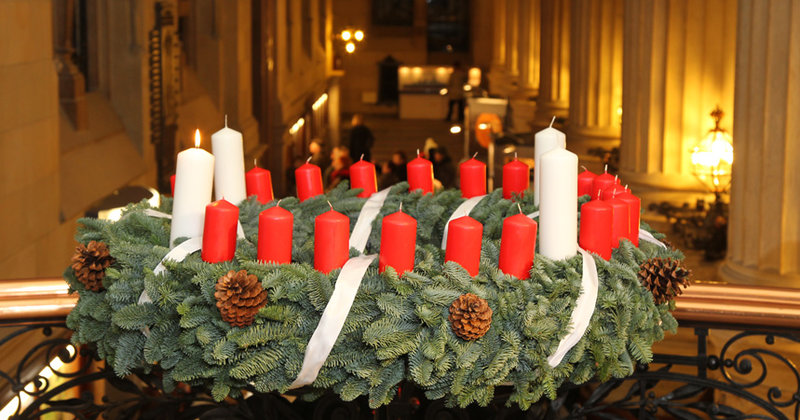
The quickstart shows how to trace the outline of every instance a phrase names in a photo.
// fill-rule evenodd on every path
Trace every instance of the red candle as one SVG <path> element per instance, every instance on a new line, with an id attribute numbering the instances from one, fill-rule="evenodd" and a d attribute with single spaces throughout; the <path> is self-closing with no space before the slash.
<path id="1" fill-rule="evenodd" d="M 453 220 L 449 223 L 446 250 L 445 261 L 453 261 L 460 264 L 473 277 L 478 274 L 481 250 L 483 226 L 480 222 L 468 216 L 464 216 Z"/>
<path id="2" fill-rule="evenodd" d="M 504 165 L 502 178 L 503 182 L 503 197 L 506 199 L 511 199 L 513 194 L 522 194 L 529 189 L 530 179 L 530 167 L 526 163 L 519 161 L 515 153 L 514 160 Z"/>
<path id="3" fill-rule="evenodd" d="M 419 189 L 425 194 L 433 192 L 433 167 L 431 162 L 420 155 L 418 149 L 416 158 L 407 163 L 407 175 L 409 186 L 409 191 L 412 192 Z"/>
<path id="4" fill-rule="evenodd" d="M 413 270 L 415 262 L 416 234 L 417 228 L 417 221 L 412 217 L 400 211 L 393 214 L 385 216 L 382 221 L 380 253 L 379 256 L 379 271 L 384 272 L 387 266 L 391 267 L 400 275 L 406 272 Z"/>
<path id="5" fill-rule="evenodd" d="M 315 269 L 324 273 L 328 273 L 333 270 L 342 267 L 347 260 L 349 255 L 349 235 L 350 221 L 348 217 L 341 213 L 334 211 L 331 205 L 331 210 L 316 217 L 315 222 L 314 257 L 314 265 Z"/>
<path id="6" fill-rule="evenodd" d="M 279 264 L 286 264 L 291 263 L 292 257 L 293 221 L 293 213 L 276 205 L 263 211 L 259 215 L 257 261 Z"/>
<path id="7" fill-rule="evenodd" d="M 368 161 L 363 161 L 363 154 L 360 160 L 350 166 L 349 171 L 351 187 L 353 189 L 360 188 L 364 190 L 358 194 L 358 197 L 367 198 L 377 191 L 377 180 L 375 166 L 374 164 Z"/>
<path id="8" fill-rule="evenodd" d="M 516 277 L 521 280 L 529 278 L 534 258 L 537 229 L 537 223 L 522 213 L 505 218 L 503 225 L 501 239 L 499 262 L 499 267 L 502 272 Z"/>
<path id="9" fill-rule="evenodd" d="M 598 197 L 598 193 L 607 188 L 613 185 L 618 182 L 617 178 L 607 173 L 607 171 L 602 174 L 596 177 L 593 182 L 592 187 L 591 197 Z"/>
<path id="10" fill-rule="evenodd" d="M 460 185 L 462 193 L 462 197 L 466 198 L 470 198 L 487 194 L 486 193 L 486 164 L 475 159 L 476 153 L 472 158 L 460 164 L 459 168 L 460 174 Z"/>
<path id="11" fill-rule="evenodd" d="M 255 195 L 260 203 L 265 204 L 273 200 L 274 198 L 270 171 L 259 167 L 254 167 L 245 174 L 246 182 L 246 192 L 248 197 Z"/>
<path id="12" fill-rule="evenodd" d="M 597 175 L 589 171 L 584 166 L 584 171 L 578 175 L 578 196 L 582 196 L 588 194 L 591 196 L 593 183 L 597 176 Z"/>
<path id="13" fill-rule="evenodd" d="M 641 210 L 641 203 L 640 199 L 628 191 L 616 194 L 616 198 L 628 205 L 629 211 L 629 232 L 628 239 L 637 247 L 639 243 L 639 234 Z"/>
<path id="14" fill-rule="evenodd" d="M 608 200 L 618 195 L 623 192 L 627 191 L 627 188 L 618 184 L 614 184 L 602 190 L 600 194 L 600 199 L 604 200 Z"/>
<path id="15" fill-rule="evenodd" d="M 228 261 L 233 259 L 236 249 L 237 233 L 237 228 L 239 213 L 238 207 L 223 199 L 207 204 L 205 211 L 205 217 L 202 244 L 201 258 L 205 261 L 211 263 L 216 263 Z"/>
<path id="16" fill-rule="evenodd" d="M 295 169 L 295 177 L 297 189 L 297 194 L 298 198 L 301 202 L 313 197 L 323 194 L 323 186 L 322 182 L 321 169 L 316 165 L 310 163 L 310 156 L 306 163 Z"/>
<path id="17" fill-rule="evenodd" d="M 171 190 L 171 195 L 174 196 L 175 186 L 176 175 L 174 174 L 170 176 Z"/>
<path id="18" fill-rule="evenodd" d="M 602 200 L 611 206 L 612 210 L 611 237 L 611 244 L 614 249 L 620 246 L 620 240 L 629 237 L 630 220 L 628 204 L 615 197 L 609 200 Z"/>
<path id="19" fill-rule="evenodd" d="M 580 224 L 579 243 L 580 247 L 590 252 L 596 253 L 604 259 L 609 260 L 612 254 L 612 223 L 613 211 L 611 205 L 606 202 L 598 200 L 592 200 L 582 205 L 580 215 Z"/>

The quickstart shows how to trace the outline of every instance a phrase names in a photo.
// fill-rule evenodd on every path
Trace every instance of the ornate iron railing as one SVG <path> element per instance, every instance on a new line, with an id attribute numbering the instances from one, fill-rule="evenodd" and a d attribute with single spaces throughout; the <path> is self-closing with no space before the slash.
<path id="1" fill-rule="evenodd" d="M 691 347 L 697 351 L 660 351 L 649 366 L 639 366 L 628 378 L 561 388 L 556 401 L 545 400 L 525 412 L 514 406 L 505 406 L 511 389 L 499 386 L 494 401 L 487 407 L 449 408 L 441 401 L 427 401 L 421 391 L 408 384 L 402 386 L 393 403 L 377 410 L 370 410 L 364 397 L 347 403 L 330 394 L 311 402 L 302 401 L 302 391 L 286 395 L 251 393 L 245 400 L 216 403 L 203 391 L 184 386 L 166 394 L 161 388 L 158 373 L 119 378 L 85 348 L 74 350 L 69 341 L 70 333 L 63 320 L 75 302 L 61 279 L 0 281 L 0 371 L 0 403 L 12 402 L 0 414 L 22 419 L 37 418 L 57 412 L 70 414 L 76 418 L 172 418 L 381 419 L 557 419 L 566 418 L 631 419 L 679 418 L 684 419 L 800 419 L 800 374 L 795 364 L 800 340 L 800 290 L 709 284 L 695 284 L 679 299 L 674 313 L 684 330 L 694 331 Z M 667 349 L 676 338 L 668 337 L 658 348 Z"/>

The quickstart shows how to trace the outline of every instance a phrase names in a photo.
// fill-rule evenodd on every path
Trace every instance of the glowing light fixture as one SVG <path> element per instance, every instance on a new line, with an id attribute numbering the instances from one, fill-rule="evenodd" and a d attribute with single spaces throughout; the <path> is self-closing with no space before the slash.
<path id="1" fill-rule="evenodd" d="M 354 36 L 355 40 L 359 42 L 363 40 L 364 38 L 364 32 L 360 30 L 356 30 L 354 34 Z"/>
<path id="2" fill-rule="evenodd" d="M 22 390 L 10 400 L 0 411 L 0 418 L 6 419 L 17 413 L 17 411 L 23 411 L 33 400 L 37 390 L 35 380 L 25 385 L 23 392 Z M 48 364 L 36 377 L 52 381 L 56 371 L 60 373 L 59 377 L 65 373 L 59 371 L 65 364 L 60 355 L 51 360 Z M 68 344 L 65 348 L 68 354 L 68 361 L 72 361 L 76 353 L 75 347 Z"/>
<path id="3" fill-rule="evenodd" d="M 296 134 L 303 126 L 305 122 L 303 118 L 299 118 L 292 126 L 289 130 L 289 133 L 292 135 Z"/>
<path id="4" fill-rule="evenodd" d="M 327 101 L 328 97 L 327 93 L 323 93 L 312 105 L 312 109 L 315 111 L 322 107 L 326 101 Z"/>
<path id="5" fill-rule="evenodd" d="M 733 151 L 732 138 L 728 132 L 720 127 L 720 122 L 725 113 L 717 106 L 710 114 L 714 120 L 715 125 L 693 149 L 691 153 L 691 159 L 694 175 L 715 193 L 726 191 L 730 183 L 733 158 Z"/>
<path id="6" fill-rule="evenodd" d="M 453 134 L 457 134 L 461 133 L 462 129 L 463 128 L 459 125 L 457 124 L 450 126 L 450 133 Z"/>
<path id="7" fill-rule="evenodd" d="M 446 88 L 441 88 L 439 92 L 439 94 L 443 96 L 448 94 L 448 89 Z"/>
<path id="8" fill-rule="evenodd" d="M 347 53 L 353 53 L 355 50 L 355 44 L 352 42 L 347 42 L 346 46 L 345 44 L 345 49 Z"/>
<path id="9" fill-rule="evenodd" d="M 347 41 L 349 41 L 352 37 L 353 36 L 351 31 L 346 29 L 341 32 L 341 36 L 342 40 Z"/>

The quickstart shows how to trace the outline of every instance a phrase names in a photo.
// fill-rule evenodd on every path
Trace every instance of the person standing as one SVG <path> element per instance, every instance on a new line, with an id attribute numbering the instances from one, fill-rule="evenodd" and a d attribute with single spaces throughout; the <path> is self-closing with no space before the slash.
<path id="1" fill-rule="evenodd" d="M 353 162 L 360 160 L 362 155 L 364 160 L 371 161 L 371 151 L 374 141 L 373 135 L 370 129 L 364 125 L 363 119 L 363 115 L 359 114 L 354 114 L 351 121 L 352 125 L 349 142 L 350 156 Z"/>
<path id="2" fill-rule="evenodd" d="M 460 62 L 456 61 L 453 65 L 453 70 L 448 81 L 447 94 L 449 99 L 448 106 L 448 113 L 445 121 L 452 121 L 453 107 L 456 104 L 458 111 L 456 122 L 460 122 L 464 120 L 464 109 L 465 105 L 464 92 L 464 85 L 466 82 L 466 74 L 462 68 Z"/>

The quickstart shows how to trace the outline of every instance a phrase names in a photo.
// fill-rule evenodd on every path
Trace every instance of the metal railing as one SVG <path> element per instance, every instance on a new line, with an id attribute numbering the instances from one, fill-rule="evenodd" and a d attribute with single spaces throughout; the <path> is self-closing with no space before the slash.
<path id="1" fill-rule="evenodd" d="M 94 418 L 103 413 L 110 418 L 148 417 L 157 418 L 315 418 L 353 418 L 376 419 L 427 418 L 489 419 L 498 418 L 603 418 L 607 419 L 714 418 L 800 419 L 800 376 L 795 361 L 800 350 L 800 290 L 704 283 L 693 284 L 677 301 L 674 313 L 684 331 L 693 331 L 693 337 L 675 352 L 672 344 L 677 338 L 669 336 L 659 345 L 652 364 L 640 366 L 627 378 L 562 388 L 554 401 L 544 400 L 526 412 L 504 405 L 511 390 L 498 386 L 495 401 L 488 407 L 448 408 L 440 401 L 429 401 L 412 384 L 404 384 L 393 403 L 378 410 L 370 410 L 364 397 L 348 403 L 328 394 L 312 403 L 304 402 L 295 395 L 251 394 L 246 400 L 215 403 L 202 391 L 183 386 L 172 392 L 163 393 L 157 373 L 118 378 L 85 348 L 75 349 L 69 343 L 70 334 L 64 320 L 76 301 L 61 278 L 0 280 L 0 402 L 0 415 L 15 418 L 39 418 L 51 412 L 69 413 L 77 418 Z"/>

